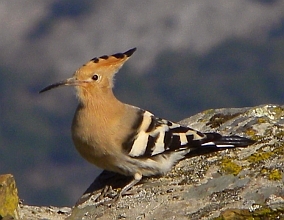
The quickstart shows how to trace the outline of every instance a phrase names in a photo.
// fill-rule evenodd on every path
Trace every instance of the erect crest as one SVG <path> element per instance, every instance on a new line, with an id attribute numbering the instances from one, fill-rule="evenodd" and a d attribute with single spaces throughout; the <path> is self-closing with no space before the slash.
<path id="1" fill-rule="evenodd" d="M 136 50 L 136 48 L 133 48 L 123 53 L 118 53 L 111 55 L 105 55 L 98 57 L 96 57 L 92 59 L 82 66 L 78 71 L 92 71 L 92 69 L 95 69 L 97 71 L 106 71 L 109 73 L 116 73 L 129 58 Z"/>
<path id="2" fill-rule="evenodd" d="M 103 63 L 107 61 L 110 63 L 115 62 L 121 62 L 127 60 L 136 50 L 136 48 L 133 48 L 123 53 L 117 53 L 109 56 L 107 55 L 100 56 L 99 58 L 96 57 L 90 60 L 90 62 L 97 63 L 101 63 L 101 62 Z"/>

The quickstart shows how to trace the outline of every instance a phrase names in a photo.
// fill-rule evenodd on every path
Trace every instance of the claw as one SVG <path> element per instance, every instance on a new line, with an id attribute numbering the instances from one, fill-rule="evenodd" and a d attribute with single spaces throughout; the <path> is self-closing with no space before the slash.
<path id="1" fill-rule="evenodd" d="M 112 186 L 108 185 L 106 185 L 101 192 L 100 196 L 94 201 L 98 202 L 102 200 L 107 197 L 109 197 L 108 194 L 109 194 L 113 191 Z"/>

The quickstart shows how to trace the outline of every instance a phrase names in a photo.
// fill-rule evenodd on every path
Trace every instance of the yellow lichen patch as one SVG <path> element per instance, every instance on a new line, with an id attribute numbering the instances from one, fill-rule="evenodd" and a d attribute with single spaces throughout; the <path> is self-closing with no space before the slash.
<path id="1" fill-rule="evenodd" d="M 268 121 L 264 118 L 258 118 L 257 122 L 258 120 L 258 123 L 264 123 Z"/>
<path id="2" fill-rule="evenodd" d="M 242 219 L 249 219 L 251 216 L 250 212 L 248 211 L 250 210 L 245 209 L 241 210 L 243 209 L 230 209 L 223 211 L 219 217 L 213 219 L 216 220 L 225 220 Z"/>
<path id="3" fill-rule="evenodd" d="M 277 107 L 274 107 L 272 111 L 273 111 L 277 119 L 278 118 L 279 118 L 284 115 L 284 111 L 283 110 L 280 106 L 275 106 Z"/>
<path id="4" fill-rule="evenodd" d="M 275 134 L 274 136 L 279 139 L 282 140 L 283 140 L 284 135 L 284 131 L 282 130 L 276 133 Z"/>
<path id="5" fill-rule="evenodd" d="M 209 110 L 205 110 L 201 113 L 205 116 L 199 118 L 198 121 L 199 122 L 206 122 L 207 120 L 208 115 L 210 117 L 209 115 L 211 115 L 216 111 L 213 109 L 207 109 Z"/>
<path id="6" fill-rule="evenodd" d="M 272 152 L 278 156 L 282 156 L 283 158 L 284 154 L 284 142 L 282 141 L 280 142 L 279 142 L 275 144 L 274 143 L 274 148 Z"/>
<path id="7" fill-rule="evenodd" d="M 266 106 L 254 108 L 250 110 L 251 114 L 252 114 L 256 117 L 266 117 L 270 120 L 272 121 L 276 121 L 280 119 L 284 116 L 284 112 L 282 108 L 280 106 L 272 105 L 266 105 Z"/>
<path id="8" fill-rule="evenodd" d="M 245 131 L 246 135 L 251 137 L 251 138 L 255 140 L 256 138 L 255 139 L 256 135 L 256 131 L 254 129 L 250 128 Z"/>
<path id="9" fill-rule="evenodd" d="M 239 165 L 233 162 L 232 159 L 227 158 L 223 158 L 225 159 L 222 159 L 221 164 L 221 168 L 224 172 L 229 174 L 238 175 L 241 170 L 242 170 L 242 166 Z"/>
<path id="10" fill-rule="evenodd" d="M 275 169 L 271 170 L 271 171 L 268 177 L 270 181 L 271 180 L 276 180 L 274 181 L 281 180 L 282 179 L 282 175 L 281 171 L 278 170 L 278 169 Z"/>
<path id="11" fill-rule="evenodd" d="M 269 170 L 265 168 L 262 168 L 260 172 L 261 172 L 261 174 L 265 175 L 266 174 L 270 171 Z"/>
<path id="12" fill-rule="evenodd" d="M 205 115 L 214 113 L 215 110 L 213 109 L 209 109 L 205 110 L 201 113 L 205 114 Z"/>
<path id="13" fill-rule="evenodd" d="M 255 163 L 263 161 L 268 159 L 274 154 L 271 152 L 260 152 L 262 153 L 257 153 L 253 154 L 247 158 L 248 161 L 252 163 Z"/>
<path id="14" fill-rule="evenodd" d="M 13 176 L 9 174 L 4 174 L 6 175 L 0 175 L 0 220 L 1 218 L 1 217 L 10 216 L 17 218 L 18 214 L 17 208 L 19 200 L 17 192 L 16 184 Z"/>
<path id="15" fill-rule="evenodd" d="M 266 206 L 264 207 L 260 206 L 261 208 L 257 210 L 253 211 L 251 211 L 247 209 L 230 209 L 223 211 L 219 217 L 213 219 L 216 220 L 237 220 L 235 219 L 242 220 L 255 220 L 268 219 L 266 220 L 275 219 L 282 219 L 281 217 L 284 210 L 283 209 L 283 208 L 272 209 Z"/>

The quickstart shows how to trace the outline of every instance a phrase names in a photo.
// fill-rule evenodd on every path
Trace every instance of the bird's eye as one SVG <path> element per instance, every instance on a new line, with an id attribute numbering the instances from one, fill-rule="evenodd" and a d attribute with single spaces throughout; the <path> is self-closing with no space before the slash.
<path id="1" fill-rule="evenodd" d="M 99 79 L 99 76 L 96 74 L 92 76 L 92 80 L 96 81 L 97 80 Z"/>

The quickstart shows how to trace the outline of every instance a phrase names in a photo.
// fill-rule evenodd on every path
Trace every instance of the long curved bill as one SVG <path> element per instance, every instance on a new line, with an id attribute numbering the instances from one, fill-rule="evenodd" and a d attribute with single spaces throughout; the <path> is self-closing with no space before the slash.
<path id="1" fill-rule="evenodd" d="M 66 80 L 64 80 L 50 85 L 39 91 L 39 93 L 42 93 L 46 91 L 50 90 L 54 88 L 56 88 L 60 86 L 70 86 L 68 85 L 75 86 L 77 85 L 81 82 L 73 78 L 69 78 Z"/>

